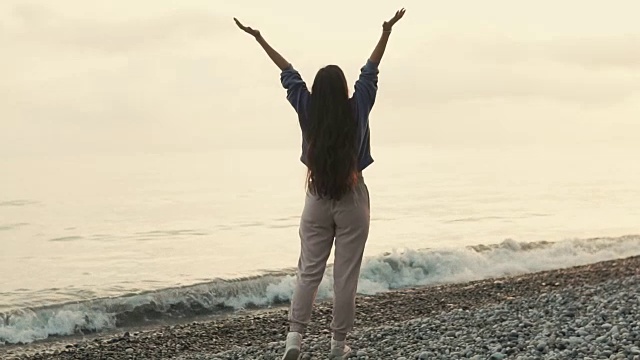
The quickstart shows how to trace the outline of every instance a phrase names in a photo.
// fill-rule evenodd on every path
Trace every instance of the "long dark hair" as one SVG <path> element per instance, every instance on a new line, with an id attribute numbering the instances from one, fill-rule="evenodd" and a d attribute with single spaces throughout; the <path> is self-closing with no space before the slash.
<path id="1" fill-rule="evenodd" d="M 308 145 L 307 154 L 307 186 L 310 192 L 320 197 L 338 200 L 354 187 L 356 180 L 357 164 L 356 139 L 357 125 L 349 101 L 348 86 L 343 72 L 337 65 L 328 65 L 317 72 L 312 88 L 309 109 L 310 128 L 306 136 Z"/>

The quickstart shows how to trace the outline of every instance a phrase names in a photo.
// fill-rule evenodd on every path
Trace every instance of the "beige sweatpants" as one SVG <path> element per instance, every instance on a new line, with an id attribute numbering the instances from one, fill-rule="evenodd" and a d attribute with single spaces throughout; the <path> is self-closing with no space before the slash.
<path id="1" fill-rule="evenodd" d="M 370 202 L 368 190 L 363 178 L 359 176 L 357 185 L 353 190 L 338 201 L 322 199 L 307 193 L 299 230 L 301 242 L 301 251 L 298 264 L 297 281 L 290 308 L 289 315 L 290 330 L 304 334 L 306 327 L 310 321 L 312 308 L 332 247 L 335 240 L 335 249 L 333 271 L 334 285 L 333 319 L 331 325 L 335 339 L 341 341 L 352 328 L 355 316 L 355 300 L 358 281 L 365 245 L 368 237 L 370 220 Z"/>

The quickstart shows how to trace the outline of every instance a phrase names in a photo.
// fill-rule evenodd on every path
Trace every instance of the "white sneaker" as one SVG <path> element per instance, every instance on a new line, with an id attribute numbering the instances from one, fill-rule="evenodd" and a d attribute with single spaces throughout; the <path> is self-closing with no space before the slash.
<path id="1" fill-rule="evenodd" d="M 286 340 L 286 348 L 282 360 L 298 360 L 301 352 L 301 347 L 302 337 L 300 333 L 296 332 L 288 332 Z"/>
<path id="2" fill-rule="evenodd" d="M 346 346 L 346 341 L 337 341 L 333 339 L 331 339 L 331 350 L 329 356 L 330 359 L 346 359 L 351 353 L 351 349 L 347 344 Z"/>

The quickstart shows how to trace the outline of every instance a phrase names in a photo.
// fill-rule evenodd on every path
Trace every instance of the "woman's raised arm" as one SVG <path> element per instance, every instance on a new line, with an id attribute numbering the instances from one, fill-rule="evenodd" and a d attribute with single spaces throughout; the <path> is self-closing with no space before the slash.
<path id="1" fill-rule="evenodd" d="M 383 23 L 383 30 L 380 38 L 369 59 L 375 64 L 379 64 L 384 54 L 389 37 L 391 33 L 393 27 L 404 15 L 406 10 L 403 7 L 401 10 L 397 11 L 393 18 Z"/>
<path id="2" fill-rule="evenodd" d="M 396 12 L 395 16 L 389 21 L 383 22 L 383 31 L 380 40 L 365 65 L 361 68 L 361 72 L 359 77 L 355 84 L 355 88 L 354 97 L 356 101 L 358 109 L 368 114 L 371 110 L 374 104 L 377 92 L 378 74 L 379 73 L 378 66 L 385 51 L 387 42 L 392 29 L 393 25 L 403 17 L 405 10 L 404 8 Z"/>
<path id="3" fill-rule="evenodd" d="M 250 27 L 244 26 L 237 18 L 233 18 L 235 22 L 240 29 L 253 36 L 262 47 L 271 59 L 280 69 L 282 71 L 289 67 L 289 62 L 284 59 L 279 53 L 268 44 L 261 34 L 259 30 Z"/>

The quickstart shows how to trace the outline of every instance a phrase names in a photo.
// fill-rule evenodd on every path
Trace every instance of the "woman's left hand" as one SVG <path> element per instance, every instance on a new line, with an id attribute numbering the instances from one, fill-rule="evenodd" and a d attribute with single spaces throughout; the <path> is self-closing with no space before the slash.
<path id="1" fill-rule="evenodd" d="M 244 26 L 238 19 L 234 17 L 234 20 L 237 26 L 242 30 L 256 38 L 260 37 L 260 31 L 256 29 L 254 29 L 250 27 Z"/>

